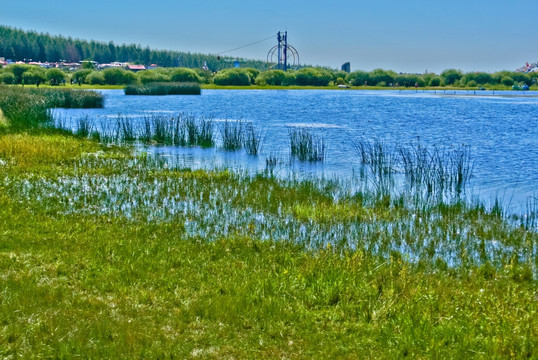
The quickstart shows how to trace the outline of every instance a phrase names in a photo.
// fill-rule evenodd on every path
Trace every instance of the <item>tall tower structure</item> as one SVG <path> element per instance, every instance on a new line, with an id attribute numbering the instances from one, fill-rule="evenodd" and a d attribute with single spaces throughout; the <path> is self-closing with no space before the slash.
<path id="1" fill-rule="evenodd" d="M 283 32 L 278 31 L 277 36 L 277 45 L 270 49 L 268 53 L 267 58 L 268 66 L 285 71 L 291 68 L 297 68 L 299 65 L 299 55 L 296 49 L 288 43 L 288 36 L 287 31 Z M 272 65 L 276 63 L 276 65 Z"/>

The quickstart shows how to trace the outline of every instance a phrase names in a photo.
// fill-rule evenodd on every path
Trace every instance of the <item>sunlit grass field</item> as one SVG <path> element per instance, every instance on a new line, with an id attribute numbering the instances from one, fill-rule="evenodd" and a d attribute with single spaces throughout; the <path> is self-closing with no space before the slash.
<path id="1" fill-rule="evenodd" d="M 490 209 L 456 199 L 433 201 L 361 188 L 358 192 L 337 181 L 278 179 L 269 174 L 251 175 L 224 170 L 205 171 L 175 168 L 127 147 L 107 146 L 67 132 L 36 125 L 11 127 L 0 128 L 0 358 L 161 358 L 236 358 L 321 359 L 344 358 L 538 358 L 537 230 L 537 203 L 531 201 L 525 214 L 510 217 L 497 207 Z"/>

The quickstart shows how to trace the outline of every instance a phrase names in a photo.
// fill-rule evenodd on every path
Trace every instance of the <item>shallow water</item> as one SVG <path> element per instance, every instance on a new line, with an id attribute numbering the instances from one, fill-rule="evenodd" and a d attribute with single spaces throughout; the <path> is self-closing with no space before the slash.
<path id="1" fill-rule="evenodd" d="M 225 166 L 250 170 L 263 170 L 267 155 L 280 159 L 276 171 L 321 177 L 351 177 L 359 168 L 360 160 L 353 144 L 356 140 L 378 139 L 389 145 L 405 145 L 418 140 L 427 146 L 457 147 L 463 144 L 470 146 L 474 163 L 472 192 L 488 204 L 498 197 L 506 209 L 519 212 L 530 196 L 538 196 L 538 94 L 533 92 L 486 92 L 344 91 L 302 90 L 203 90 L 201 96 L 124 96 L 122 90 L 105 90 L 105 109 L 55 109 L 54 116 L 66 120 L 74 130 L 79 118 L 88 115 L 97 127 L 106 122 L 114 122 L 118 114 L 129 117 L 133 122 L 140 122 L 144 116 L 155 114 L 172 115 L 183 113 L 214 119 L 217 134 L 221 122 L 239 120 L 251 122 L 263 136 L 262 151 L 258 157 L 250 156 L 242 151 L 231 152 L 216 148 L 207 149 L 164 146 L 148 148 L 149 153 L 159 154 L 189 167 L 202 168 Z M 289 127 L 307 127 L 316 135 L 325 139 L 327 146 L 326 162 L 321 163 L 304 163 L 289 160 L 290 144 L 288 133 Z"/>

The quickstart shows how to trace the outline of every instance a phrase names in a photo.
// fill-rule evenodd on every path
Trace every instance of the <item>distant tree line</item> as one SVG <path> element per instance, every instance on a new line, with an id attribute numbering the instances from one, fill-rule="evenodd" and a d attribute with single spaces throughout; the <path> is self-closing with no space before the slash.
<path id="1" fill-rule="evenodd" d="M 399 74 L 389 70 L 377 69 L 369 72 L 363 71 L 357 71 L 349 73 L 321 68 L 304 68 L 294 71 L 271 70 L 261 71 L 255 68 L 229 68 L 214 72 L 197 68 L 193 69 L 184 67 L 161 67 L 149 70 L 134 72 L 118 67 L 113 67 L 103 70 L 97 70 L 90 68 L 83 68 L 75 71 L 63 70 L 57 68 L 45 69 L 37 65 L 19 64 L 12 64 L 0 69 L 0 83 L 9 84 L 45 84 L 59 85 L 67 82 L 79 84 L 104 85 L 118 85 L 143 84 L 169 82 L 190 82 L 223 85 L 244 86 L 255 85 L 264 86 L 268 85 L 277 86 L 328 86 L 333 85 L 391 87 L 405 88 L 424 87 L 462 87 L 466 88 L 490 87 L 537 86 L 538 72 L 526 73 L 503 71 L 494 73 L 472 72 L 466 73 L 452 69 L 446 70 L 438 75 L 433 73 L 419 74 Z"/>
<path id="2" fill-rule="evenodd" d="M 60 36 L 54 36 L 33 31 L 25 31 L 5 26 L 0 26 L 0 56 L 15 61 L 23 61 L 58 62 L 62 60 L 70 62 L 79 62 L 85 60 L 92 60 L 100 63 L 123 62 L 129 62 L 137 64 L 156 64 L 162 67 L 175 67 L 202 68 L 206 62 L 208 68 L 214 71 L 230 67 L 235 58 L 204 54 L 162 50 L 155 50 L 135 44 L 124 45 L 118 45 L 113 42 L 105 42 L 89 41 Z M 266 68 L 266 62 L 259 60 L 238 59 L 244 66 L 262 69 Z"/>
<path id="3" fill-rule="evenodd" d="M 446 86 L 461 87 L 470 87 L 491 86 L 504 85 L 502 86 L 525 85 L 529 86 L 536 85 L 538 79 L 538 72 L 527 73 L 507 71 L 501 71 L 490 74 L 485 72 L 470 72 L 464 73 L 460 70 L 450 69 L 444 71 L 438 75 L 433 73 L 419 74 L 399 74 L 393 71 L 380 69 L 376 69 L 370 72 L 362 71 L 356 71 L 347 75 L 345 79 L 350 84 L 354 86 L 361 86 L 365 85 L 386 87 L 390 86 L 407 87 L 427 87 L 442 87 Z"/>

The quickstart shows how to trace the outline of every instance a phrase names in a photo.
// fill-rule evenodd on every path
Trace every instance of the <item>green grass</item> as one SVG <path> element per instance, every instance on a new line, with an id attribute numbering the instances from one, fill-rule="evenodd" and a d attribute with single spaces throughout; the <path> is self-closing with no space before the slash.
<path id="1" fill-rule="evenodd" d="M 526 216 L 505 218 L 502 211 L 460 202 L 414 203 L 408 199 L 365 190 L 355 193 L 339 182 L 281 180 L 260 175 L 252 177 L 225 171 L 196 171 L 168 168 L 144 154 L 134 156 L 128 148 L 106 146 L 52 129 L 36 129 L 30 133 L 11 130 L 0 133 L 0 358 L 288 358 L 292 359 L 383 358 L 538 358 L 537 236 L 537 202 L 530 201 Z"/>

